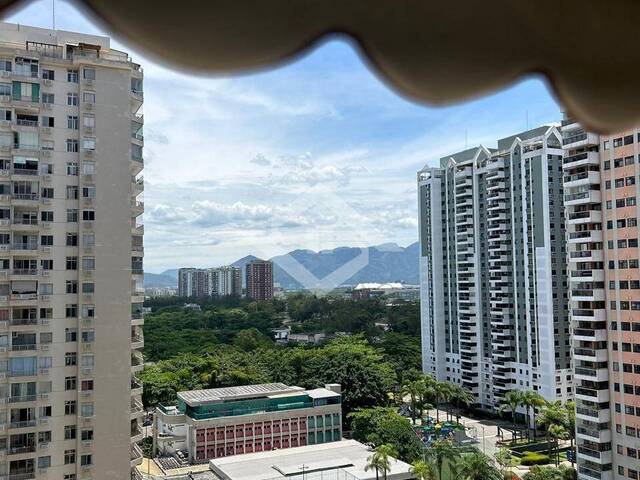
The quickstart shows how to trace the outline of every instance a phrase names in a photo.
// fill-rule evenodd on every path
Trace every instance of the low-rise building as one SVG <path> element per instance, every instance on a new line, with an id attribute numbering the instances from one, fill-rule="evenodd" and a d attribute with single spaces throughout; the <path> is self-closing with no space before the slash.
<path id="1" fill-rule="evenodd" d="M 329 384 L 322 388 L 308 390 L 278 383 L 179 392 L 177 405 L 168 407 L 162 406 L 156 409 L 153 436 L 154 452 L 161 457 L 175 457 L 190 464 L 202 463 L 214 458 L 339 441 L 342 434 L 341 394 L 339 385 Z"/>
<path id="2" fill-rule="evenodd" d="M 352 299 L 366 299 L 370 298 L 383 297 L 391 299 L 399 299 L 407 301 L 414 301 L 419 299 L 420 289 L 419 285 L 409 285 L 396 282 L 390 283 L 361 283 L 354 287 L 351 293 Z"/>

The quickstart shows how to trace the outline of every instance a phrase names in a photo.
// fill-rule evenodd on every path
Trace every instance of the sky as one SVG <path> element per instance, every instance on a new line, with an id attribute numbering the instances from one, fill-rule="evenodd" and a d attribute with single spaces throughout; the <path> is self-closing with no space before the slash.
<path id="1" fill-rule="evenodd" d="M 366 246 L 394 242 L 404 247 L 417 240 L 416 172 L 427 164 L 435 165 L 440 157 L 477 144 L 495 145 L 496 139 L 544 124 L 560 121 L 561 110 L 541 79 L 532 77 L 486 97 L 444 107 L 420 106 L 401 97 L 369 71 L 352 45 L 340 37 L 326 41 L 293 63 L 257 73 L 228 77 L 201 77 L 149 61 L 132 46 L 115 37 L 111 47 L 128 52 L 144 68 L 145 271 L 154 272 L 185 266 L 214 266 L 228 264 L 248 254 L 266 258 L 300 248 L 318 251 L 343 246 Z M 70 3 L 56 1 L 56 29 L 110 36 Z M 33 2 L 2 20 L 33 26 L 52 28 L 51 0 Z"/>

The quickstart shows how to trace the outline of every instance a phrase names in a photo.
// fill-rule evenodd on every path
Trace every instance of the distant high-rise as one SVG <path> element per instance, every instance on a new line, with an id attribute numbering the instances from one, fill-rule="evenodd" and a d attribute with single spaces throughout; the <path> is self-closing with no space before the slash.
<path id="1" fill-rule="evenodd" d="M 0 324 L 0 479 L 127 479 L 133 466 L 142 463 L 142 453 L 136 442 L 142 439 L 142 386 L 136 375 L 142 369 L 143 227 L 138 220 L 144 209 L 137 196 L 143 191 L 142 123 L 142 69 L 123 52 L 112 49 L 106 37 L 2 23 L 0 27 Z"/>
<path id="2" fill-rule="evenodd" d="M 239 296 L 242 294 L 241 275 L 241 268 L 230 266 L 223 266 L 223 267 L 199 269 L 200 268 L 181 268 L 178 272 L 178 295 L 182 297 L 201 297 L 224 296 L 235 295 Z"/>
<path id="3" fill-rule="evenodd" d="M 259 260 L 253 260 L 247 264 L 245 273 L 246 279 L 246 296 L 253 300 L 267 300 L 273 298 L 273 264 L 271 261 Z"/>
<path id="4" fill-rule="evenodd" d="M 497 148 L 476 147 L 442 158 L 440 167 L 426 168 L 418 173 L 421 254 L 420 261 L 423 370 L 439 378 L 461 384 L 474 394 L 479 405 L 494 410 L 502 401 L 506 392 L 513 389 L 536 391 L 549 400 L 572 398 L 569 321 L 567 311 L 567 286 L 562 178 L 562 154 L 561 134 L 557 128 L 544 126 L 499 140 Z"/>

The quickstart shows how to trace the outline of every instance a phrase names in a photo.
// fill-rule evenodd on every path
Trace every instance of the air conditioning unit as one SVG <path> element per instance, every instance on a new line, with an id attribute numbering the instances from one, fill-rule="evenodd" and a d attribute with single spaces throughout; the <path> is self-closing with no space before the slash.
<path id="1" fill-rule="evenodd" d="M 86 293 L 84 294 L 83 295 L 83 300 L 87 300 L 88 301 L 92 300 L 93 296 L 92 294 Z M 88 317 L 84 319 L 90 321 L 92 317 Z"/>
<path id="2" fill-rule="evenodd" d="M 41 199 L 43 204 L 47 205 L 51 204 L 51 199 L 47 198 L 43 198 Z"/>
<path id="3" fill-rule="evenodd" d="M 94 129 L 93 127 L 85 126 L 84 129 L 84 133 L 92 135 L 94 133 Z"/>
<path id="4" fill-rule="evenodd" d="M 43 103 L 42 106 L 43 109 L 48 110 L 52 110 L 53 106 L 53 104 L 49 103 Z"/>
<path id="5" fill-rule="evenodd" d="M 0 195 L 0 201 L 9 201 L 11 198 L 11 196 L 7 194 L 2 194 L 4 195 Z"/>
<path id="6" fill-rule="evenodd" d="M 85 102 L 83 105 L 86 110 L 92 110 L 94 109 L 94 105 L 93 103 Z"/>
<path id="7" fill-rule="evenodd" d="M 89 375 L 93 373 L 93 368 L 89 367 L 86 367 L 82 368 L 82 373 L 85 375 Z"/>
<path id="8" fill-rule="evenodd" d="M 3 346 L 4 347 L 0 347 L 0 353 L 4 353 L 7 352 L 7 347 Z"/>
<path id="9" fill-rule="evenodd" d="M 50 150 L 42 150 L 42 156 L 47 157 L 51 157 L 52 155 L 52 151 Z"/>
<path id="10" fill-rule="evenodd" d="M 44 85 L 47 86 L 51 86 L 53 85 L 53 81 L 50 79 L 44 79 L 43 82 Z"/>
<path id="11" fill-rule="evenodd" d="M 12 72 L 3 70 L 3 71 L 0 72 L 0 76 L 5 77 L 11 77 L 12 73 Z"/>
<path id="12" fill-rule="evenodd" d="M 51 252 L 51 247 L 49 246 L 42 246 L 41 249 L 44 252 Z M 43 274 L 44 276 L 44 272 L 43 270 Z"/>
<path id="13" fill-rule="evenodd" d="M 50 127 L 42 127 L 41 129 L 41 133 L 48 135 L 51 135 L 52 133 L 52 128 Z"/>
<path id="14" fill-rule="evenodd" d="M 10 102 L 11 100 L 11 96 L 9 95 L 0 95 L 0 102 Z"/>
<path id="15" fill-rule="evenodd" d="M 1 120 L 0 123 L 0 127 L 7 127 L 11 126 L 11 122 L 8 120 Z"/>
<path id="16" fill-rule="evenodd" d="M 46 277 L 50 276 L 50 270 L 42 270 L 41 273 L 42 276 L 46 276 Z"/>
<path id="17" fill-rule="evenodd" d="M 86 85 L 90 86 L 94 85 L 94 80 L 90 79 L 84 79 L 85 86 Z"/>
<path id="18" fill-rule="evenodd" d="M 11 146 L 7 145 L 1 145 L 0 147 L 0 151 L 2 151 L 6 152 L 11 151 Z"/>
<path id="19" fill-rule="evenodd" d="M 86 149 L 88 150 L 84 150 L 84 156 L 87 158 L 93 158 L 94 156 L 94 150 L 92 150 Z"/>
<path id="20" fill-rule="evenodd" d="M 48 418 L 44 417 L 39 419 L 39 423 L 43 425 L 47 425 L 49 422 Z M 49 396 L 48 393 L 43 393 L 39 395 L 41 399 L 48 399 Z"/>
<path id="21" fill-rule="evenodd" d="M 39 443 L 38 447 L 41 449 L 48 449 L 49 445 L 47 442 L 41 442 L 43 443 Z"/>
<path id="22" fill-rule="evenodd" d="M 39 371 L 40 375 L 49 375 L 49 369 L 47 368 L 40 368 Z"/>
<path id="23" fill-rule="evenodd" d="M 50 299 L 51 299 L 49 295 L 41 295 L 40 298 L 41 301 L 50 301 Z M 43 320 L 44 322 L 44 319 Z"/>
<path id="24" fill-rule="evenodd" d="M 44 326 L 46 326 L 50 325 L 50 319 L 48 319 L 42 318 L 44 319 L 40 319 L 40 324 Z"/>
<path id="25" fill-rule="evenodd" d="M 10 220 L 8 219 L 0 219 L 0 225 L 8 225 L 10 224 Z"/>
<path id="26" fill-rule="evenodd" d="M 45 351 L 49 351 L 50 349 L 50 345 L 48 344 L 41 344 L 40 346 L 40 350 Z"/>

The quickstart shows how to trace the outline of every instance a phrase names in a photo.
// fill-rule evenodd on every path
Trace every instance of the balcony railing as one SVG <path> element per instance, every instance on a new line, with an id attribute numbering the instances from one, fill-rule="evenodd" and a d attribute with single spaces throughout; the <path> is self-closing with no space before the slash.
<path id="1" fill-rule="evenodd" d="M 36 325 L 38 324 L 38 319 L 36 318 L 12 318 L 10 321 L 10 325 L 15 326 Z"/>
<path id="2" fill-rule="evenodd" d="M 34 344 L 20 344 L 12 345 L 11 348 L 12 351 L 23 351 L 36 350 L 37 348 L 37 344 L 33 343 Z"/>
<path id="3" fill-rule="evenodd" d="M 8 453 L 11 454 L 19 454 L 35 452 L 36 448 L 34 444 L 29 446 L 19 446 L 11 447 L 8 449 Z"/>
<path id="4" fill-rule="evenodd" d="M 18 118 L 17 120 L 16 118 L 16 125 L 23 126 L 33 127 L 37 127 L 38 126 L 38 122 L 37 120 L 33 120 L 23 119 Z"/>
<path id="5" fill-rule="evenodd" d="M 33 394 L 35 395 L 31 395 L 13 396 L 8 398 L 8 402 L 10 403 L 14 403 L 27 402 L 35 401 L 37 397 L 37 395 Z M 16 428 L 22 428 L 20 427 L 13 427 Z M 35 422 L 35 419 L 31 421 Z M 18 423 L 20 422 L 16 422 L 14 423 Z M 13 421 L 12 424 L 13 426 Z"/>
<path id="6" fill-rule="evenodd" d="M 573 143 L 584 140 L 586 140 L 588 134 L 584 133 L 579 133 L 581 134 L 574 135 L 567 137 L 563 138 L 562 142 L 564 146 L 565 145 Z"/>
<path id="7" fill-rule="evenodd" d="M 12 245 L 12 249 L 17 250 L 37 250 L 39 246 L 35 243 L 15 243 L 13 244 Z"/>
<path id="8" fill-rule="evenodd" d="M 15 193 L 13 194 L 13 198 L 19 200 L 38 200 L 39 196 L 38 193 L 33 192 L 35 193 Z"/>

